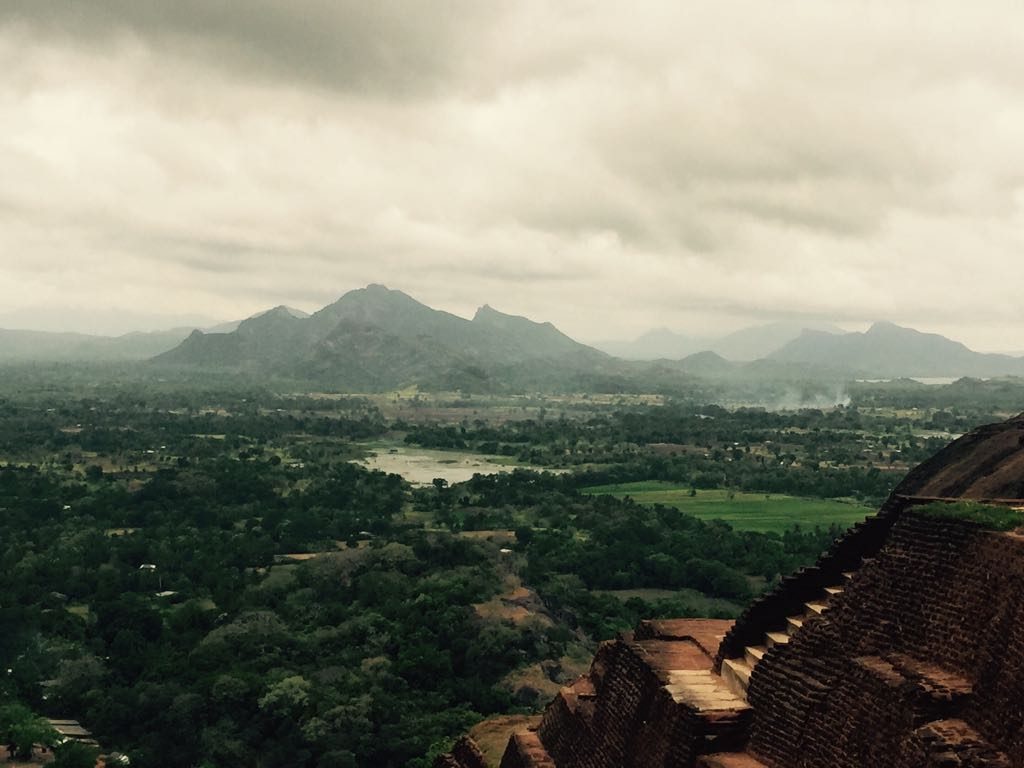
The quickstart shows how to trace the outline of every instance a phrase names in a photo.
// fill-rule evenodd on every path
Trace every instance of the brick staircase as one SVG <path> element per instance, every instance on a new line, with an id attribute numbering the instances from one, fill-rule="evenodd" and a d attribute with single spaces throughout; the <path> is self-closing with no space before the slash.
<path id="1" fill-rule="evenodd" d="M 752 673 L 765 654 L 773 647 L 786 644 L 803 626 L 804 622 L 822 615 L 829 609 L 832 601 L 844 591 L 843 585 L 833 585 L 822 588 L 820 599 L 807 601 L 804 605 L 804 613 L 786 617 L 783 625 L 776 630 L 766 632 L 762 644 L 746 646 L 743 656 L 723 659 L 721 667 L 721 676 L 731 690 L 745 701 Z M 845 581 L 853 580 L 856 572 L 845 572 L 843 576 Z"/>
<path id="2" fill-rule="evenodd" d="M 824 587 L 818 599 L 806 601 L 803 614 L 787 616 L 784 623 L 777 630 L 765 632 L 762 644 L 746 646 L 743 656 L 722 659 L 720 679 L 731 692 L 745 703 L 752 673 L 758 664 L 773 647 L 787 644 L 795 634 L 801 630 L 805 621 L 820 616 L 828 611 L 833 600 L 843 593 L 844 586 L 839 584 Z M 747 751 L 712 752 L 697 758 L 695 768 L 768 768 L 764 764 Z M 852 581 L 856 573 L 851 571 L 842 573 L 844 582 Z"/>

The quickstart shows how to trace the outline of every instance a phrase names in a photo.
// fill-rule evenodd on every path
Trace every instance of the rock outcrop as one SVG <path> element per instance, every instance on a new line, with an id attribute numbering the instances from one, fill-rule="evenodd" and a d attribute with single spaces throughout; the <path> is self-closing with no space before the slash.
<path id="1" fill-rule="evenodd" d="M 990 531 L 979 523 L 920 508 L 925 502 L 973 499 L 1024 509 L 1024 417 L 967 434 L 910 473 L 875 517 L 852 529 L 812 566 L 792 576 L 747 609 L 736 623 L 702 620 L 648 621 L 600 647 L 589 673 L 558 693 L 536 729 L 514 735 L 509 741 L 500 768 L 864 768 L 1024 768 L 1024 531 Z M 438 766 L 480 768 L 476 763 L 455 760 Z"/>

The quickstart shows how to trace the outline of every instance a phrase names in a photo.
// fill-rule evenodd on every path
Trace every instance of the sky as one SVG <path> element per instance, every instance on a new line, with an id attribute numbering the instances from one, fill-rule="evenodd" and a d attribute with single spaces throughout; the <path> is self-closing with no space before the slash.
<path id="1" fill-rule="evenodd" d="M 470 317 L 480 304 L 553 323 L 582 341 L 630 338 L 657 327 L 703 335 L 776 320 L 830 321 L 853 330 L 879 318 L 948 335 L 981 350 L 1024 350 L 1024 6 L 1014 2 L 716 1 L 332 0 L 2 0 L 0 12 L 0 326 L 110 333 L 236 319 L 282 303 L 311 312 L 355 288 L 382 282 L 434 307 Z"/>

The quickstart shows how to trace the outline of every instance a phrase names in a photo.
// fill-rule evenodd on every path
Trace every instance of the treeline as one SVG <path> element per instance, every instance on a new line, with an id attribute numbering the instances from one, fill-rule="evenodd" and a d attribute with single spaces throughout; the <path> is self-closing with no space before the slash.
<path id="1" fill-rule="evenodd" d="M 176 403 L 177 407 L 167 410 L 155 410 L 143 400 L 119 397 L 109 401 L 91 398 L 72 400 L 56 399 L 43 402 L 44 407 L 22 401 L 0 399 L 0 452 L 9 456 L 47 456 L 71 450 L 110 454 L 134 450 L 197 457 L 219 455 L 226 448 L 235 450 L 256 444 L 285 443 L 292 435 L 301 434 L 316 438 L 364 440 L 379 436 L 388 428 L 376 407 L 358 401 L 348 410 L 339 410 L 336 406 L 316 411 L 269 409 L 247 400 L 217 406 Z M 298 409 L 318 405 L 305 400 L 280 402 Z"/>

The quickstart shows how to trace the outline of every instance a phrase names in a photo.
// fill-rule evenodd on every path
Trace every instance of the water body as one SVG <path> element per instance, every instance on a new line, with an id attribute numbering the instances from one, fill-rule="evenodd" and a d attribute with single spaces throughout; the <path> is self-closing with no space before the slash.
<path id="1" fill-rule="evenodd" d="M 928 386 L 943 386 L 953 384 L 962 377 L 904 377 L 909 379 Z M 860 383 L 891 383 L 898 380 L 891 378 L 883 378 L 881 379 L 857 379 L 856 381 Z M 980 380 L 987 381 L 987 377 L 976 377 Z"/>
<path id="2" fill-rule="evenodd" d="M 428 486 L 437 478 L 444 478 L 450 485 L 471 479 L 474 474 L 492 474 L 511 471 L 518 467 L 537 469 L 543 468 L 519 464 L 496 463 L 499 458 L 470 452 L 426 449 L 402 444 L 386 445 L 374 444 L 366 447 L 373 453 L 355 462 L 372 469 L 400 475 L 413 485 Z"/>

